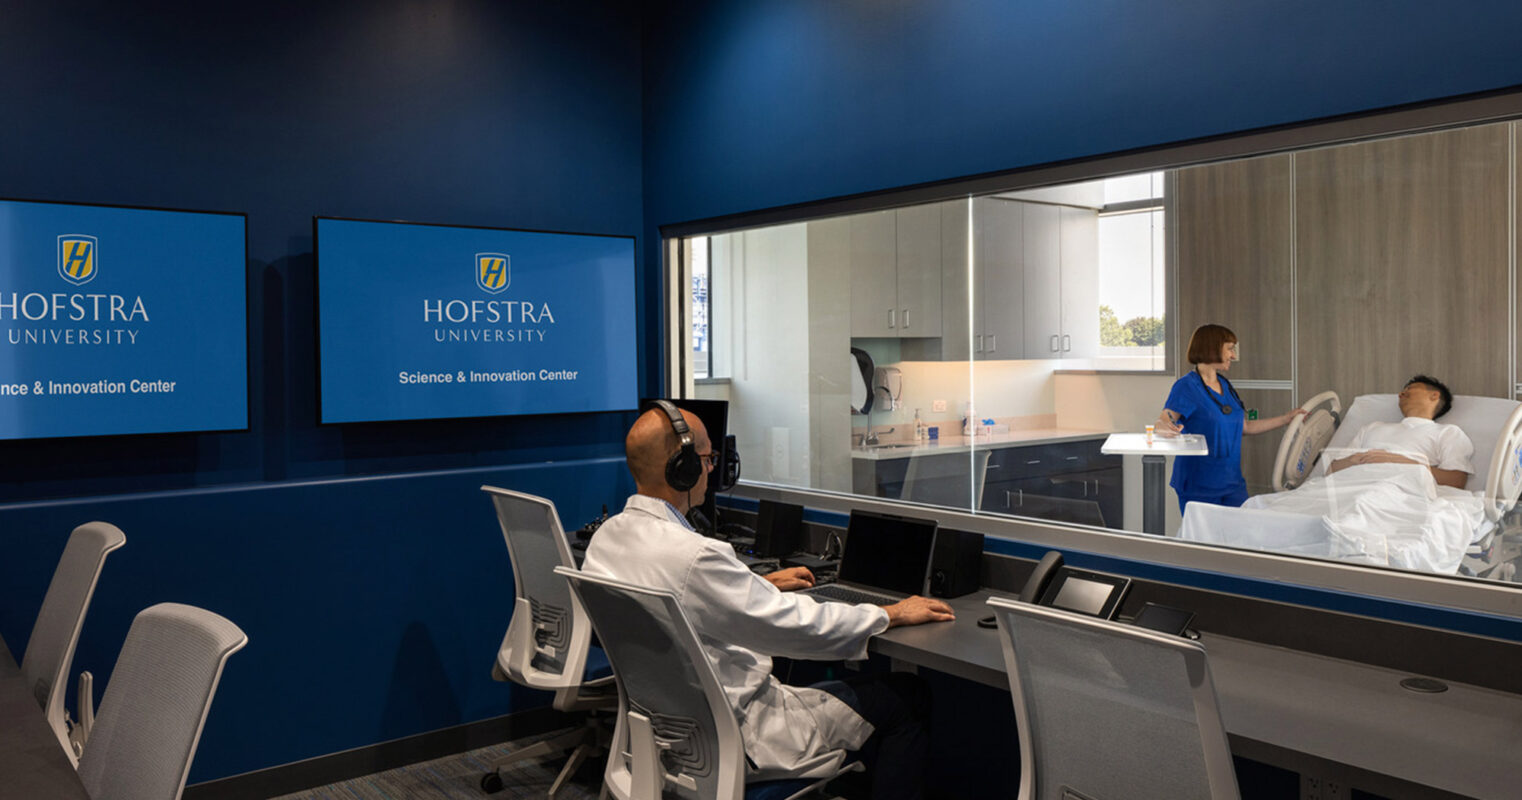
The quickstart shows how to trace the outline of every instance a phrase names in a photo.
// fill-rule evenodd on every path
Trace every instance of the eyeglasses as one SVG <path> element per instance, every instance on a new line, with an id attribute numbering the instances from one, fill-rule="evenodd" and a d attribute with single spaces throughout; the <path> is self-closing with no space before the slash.
<path id="1" fill-rule="evenodd" d="M 709 470 L 716 468 L 719 463 L 721 457 L 720 453 L 715 451 L 704 454 L 699 454 L 699 457 Z"/>

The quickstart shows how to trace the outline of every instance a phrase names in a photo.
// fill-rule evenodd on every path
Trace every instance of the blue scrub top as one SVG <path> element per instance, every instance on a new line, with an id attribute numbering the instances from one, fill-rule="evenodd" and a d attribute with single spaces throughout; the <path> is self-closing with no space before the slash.
<path id="1" fill-rule="evenodd" d="M 1245 416 L 1245 410 L 1224 376 L 1218 376 L 1224 392 L 1218 394 L 1210 389 L 1195 370 L 1175 381 L 1164 407 L 1179 414 L 1184 433 L 1203 435 L 1209 448 L 1209 456 L 1175 457 L 1170 485 L 1181 495 L 1224 494 L 1240 488 L 1245 490 L 1245 480 L 1241 471 L 1240 452 Z M 1230 413 L 1223 413 L 1223 406 L 1231 408 Z"/>

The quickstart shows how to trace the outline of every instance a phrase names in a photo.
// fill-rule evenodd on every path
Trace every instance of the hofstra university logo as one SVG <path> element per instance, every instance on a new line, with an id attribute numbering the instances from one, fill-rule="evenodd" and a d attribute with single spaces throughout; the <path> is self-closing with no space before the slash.
<path id="1" fill-rule="evenodd" d="M 477 253 L 475 257 L 477 285 L 484 291 L 490 294 L 498 294 L 507 289 L 511 282 L 510 259 L 509 255 L 498 253 Z"/>
<path id="2" fill-rule="evenodd" d="M 58 273 L 66 281 L 75 285 L 83 285 L 94 279 L 98 272 L 98 241 L 95 236 L 76 234 L 58 235 Z"/>
<path id="3" fill-rule="evenodd" d="M 548 303 L 525 299 L 487 299 L 473 297 L 469 299 L 423 298 L 423 323 L 434 326 L 432 333 L 435 342 L 544 342 L 547 330 L 557 322 Z M 476 283 L 479 289 L 491 295 L 501 294 L 511 285 L 510 256 L 500 253 L 477 253 L 474 258 Z"/>
<path id="4" fill-rule="evenodd" d="M 149 323 L 149 316 L 142 296 L 91 292 L 15 291 L 0 287 L 0 329 L 9 345 L 80 345 L 135 344 L 142 329 L 136 325 Z M 76 286 L 88 284 L 98 276 L 100 266 L 97 237 L 83 234 L 57 235 L 57 274 L 65 281 Z"/>

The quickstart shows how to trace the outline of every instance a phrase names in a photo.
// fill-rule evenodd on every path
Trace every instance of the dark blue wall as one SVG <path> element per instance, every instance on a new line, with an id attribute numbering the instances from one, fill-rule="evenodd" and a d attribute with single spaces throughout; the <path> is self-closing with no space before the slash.
<path id="1" fill-rule="evenodd" d="M 242 433 L 0 443 L 0 634 L 20 652 L 69 529 L 97 517 L 120 525 L 129 541 L 107 564 L 75 661 L 104 684 L 134 612 L 157 601 L 189 602 L 223 613 L 249 632 L 251 645 L 230 662 L 190 778 L 202 781 L 542 705 L 548 699 L 489 681 L 490 666 L 510 611 L 511 572 L 489 503 L 475 488 L 486 481 L 549 495 L 572 528 L 633 489 L 620 462 L 627 413 L 320 428 L 316 427 L 311 216 L 326 215 L 628 235 L 641 234 L 641 45 L 638 13 L 619 2 L 504 3 L 491 0 L 362 0 L 315 3 L 81 3 L 64 1 L 0 3 L 0 197 L 245 212 L 249 239 L 251 429 Z"/>
<path id="2" fill-rule="evenodd" d="M 669 0 L 646 23 L 646 211 L 649 224 L 660 225 L 1112 152 L 1516 85 L 1522 77 L 1513 39 L 1522 26 L 1522 5 L 1502 0 L 1445 5 L 1419 0 L 1340 2 L 1317 0 L 941 0 L 729 0 Z"/>
<path id="3" fill-rule="evenodd" d="M 0 443 L 0 635 L 20 648 L 68 529 L 94 517 L 121 524 L 129 543 L 109 561 L 75 661 L 104 682 L 133 612 L 162 599 L 196 603 L 224 613 L 248 630 L 252 644 L 229 664 L 191 779 L 206 780 L 542 704 L 485 678 L 507 617 L 508 563 L 478 483 L 493 482 L 550 495 L 573 526 L 631 487 L 617 459 L 627 414 L 317 428 L 310 216 L 325 215 L 641 235 L 642 374 L 648 392 L 657 385 L 659 262 L 654 226 L 1519 84 L 1522 78 L 1512 41 L 1522 9 L 1511 3 L 1099 0 L 1010 3 L 999 0 L 737 0 L 651 4 L 643 11 L 615 0 L 544 3 L 414 0 L 247 4 L 58 2 L 4 2 L 0 14 L 0 196 L 247 212 L 249 238 L 251 428 L 247 433 Z"/>

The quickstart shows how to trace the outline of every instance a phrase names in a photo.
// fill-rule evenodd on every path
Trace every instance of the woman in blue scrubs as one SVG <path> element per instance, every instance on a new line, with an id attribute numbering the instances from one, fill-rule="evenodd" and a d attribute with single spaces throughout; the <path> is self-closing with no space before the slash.
<path id="1" fill-rule="evenodd" d="M 1186 355 L 1194 370 L 1175 381 L 1157 425 L 1159 431 L 1203 435 L 1208 446 L 1208 456 L 1175 457 L 1170 484 L 1178 495 L 1181 512 L 1189 502 L 1196 501 L 1239 507 L 1248 497 L 1241 467 L 1240 450 L 1243 433 L 1256 434 L 1280 428 L 1305 411 L 1301 408 L 1274 418 L 1249 420 L 1241 399 L 1224 374 L 1238 358 L 1238 339 L 1231 330 L 1221 325 L 1207 324 L 1195 329 Z"/>

